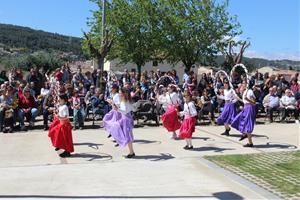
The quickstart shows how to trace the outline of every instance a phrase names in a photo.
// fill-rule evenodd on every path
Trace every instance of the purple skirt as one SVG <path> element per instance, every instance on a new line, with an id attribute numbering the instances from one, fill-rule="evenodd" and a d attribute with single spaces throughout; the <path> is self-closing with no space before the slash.
<path id="1" fill-rule="evenodd" d="M 130 113 L 129 113 L 125 115 L 121 113 L 114 110 L 112 110 L 104 116 L 103 120 L 103 124 L 106 131 L 108 131 L 120 146 L 120 147 L 124 147 L 129 143 L 133 141 L 134 139 L 132 131 L 134 126 L 134 122 L 132 117 Z"/>
<path id="2" fill-rule="evenodd" d="M 243 134 L 250 133 L 254 132 L 253 131 L 256 118 L 256 110 L 255 105 L 247 104 L 244 107 L 243 111 L 240 112 L 234 119 L 231 124 L 232 127 L 236 129 Z"/>
<path id="3" fill-rule="evenodd" d="M 234 103 L 228 102 L 229 103 L 225 103 L 224 109 L 220 116 L 218 117 L 217 122 L 220 125 L 227 124 L 231 124 L 231 123 L 236 116 L 237 115 L 237 111 Z"/>

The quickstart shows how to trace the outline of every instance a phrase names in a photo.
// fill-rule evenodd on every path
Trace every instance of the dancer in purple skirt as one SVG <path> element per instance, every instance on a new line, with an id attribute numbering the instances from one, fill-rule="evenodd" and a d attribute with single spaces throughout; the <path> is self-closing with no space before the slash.
<path id="1" fill-rule="evenodd" d="M 224 125 L 225 127 L 225 132 L 220 135 L 223 135 L 229 136 L 230 129 L 231 131 L 230 125 L 233 119 L 236 117 L 237 113 L 235 102 L 239 99 L 235 92 L 231 87 L 228 80 L 226 80 L 223 82 L 224 86 L 224 96 L 218 96 L 218 98 L 225 100 L 225 105 L 223 110 L 221 114 L 217 120 L 217 123 L 220 125 Z"/>
<path id="2" fill-rule="evenodd" d="M 119 86 L 115 84 L 112 86 L 111 97 L 111 98 L 107 100 L 110 104 L 113 110 L 118 110 L 120 106 L 120 101 Z M 114 117 L 112 115 L 116 114 L 116 112 L 110 112 L 108 113 L 107 113 L 103 119 L 103 122 L 104 124 L 106 119 L 110 119 Z M 108 138 L 112 137 L 111 136 L 111 135 L 109 132 Z M 116 144 L 116 147 L 120 145 Z"/>
<path id="3" fill-rule="evenodd" d="M 134 126 L 134 122 L 131 113 L 133 109 L 133 107 L 131 103 L 131 97 L 129 91 L 128 91 L 124 88 L 120 90 L 120 106 L 117 108 L 116 106 L 110 113 L 110 114 L 105 115 L 104 119 L 103 120 L 105 130 L 107 130 L 112 136 L 120 147 L 124 147 L 127 145 L 129 149 L 129 153 L 126 158 L 133 158 L 135 155 L 133 148 L 133 140 L 134 140 L 132 131 Z"/>
<path id="4" fill-rule="evenodd" d="M 256 116 L 256 107 L 255 109 L 256 102 L 254 94 L 250 86 L 243 94 L 243 98 L 244 106 L 243 110 L 237 115 L 233 121 L 232 120 L 231 126 L 243 134 L 241 135 L 240 141 L 246 138 L 248 138 L 248 143 L 243 147 L 253 147 L 252 136 L 252 134 L 254 127 Z"/>

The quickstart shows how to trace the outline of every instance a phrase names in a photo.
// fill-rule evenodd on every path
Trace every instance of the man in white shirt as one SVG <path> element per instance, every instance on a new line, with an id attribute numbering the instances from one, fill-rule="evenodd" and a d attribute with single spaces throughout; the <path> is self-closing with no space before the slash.
<path id="1" fill-rule="evenodd" d="M 281 122 L 284 122 L 288 114 L 288 113 L 293 112 L 294 114 L 296 124 L 297 123 L 299 123 L 299 109 L 297 107 L 297 102 L 290 89 L 288 89 L 285 91 L 285 95 L 281 98 L 280 103 L 281 101 L 281 105 L 282 117 Z"/>
<path id="2" fill-rule="evenodd" d="M 279 106 L 279 97 L 275 95 L 275 92 L 273 88 L 271 88 L 269 89 L 269 93 L 268 95 L 264 97 L 263 101 L 263 105 L 267 113 L 268 119 L 269 117 L 269 122 L 272 123 L 273 121 L 273 112 L 277 110 L 278 110 Z"/>

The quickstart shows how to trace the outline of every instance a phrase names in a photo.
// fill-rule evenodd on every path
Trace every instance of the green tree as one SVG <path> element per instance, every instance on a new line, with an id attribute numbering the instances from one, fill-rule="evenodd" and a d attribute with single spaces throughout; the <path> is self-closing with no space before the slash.
<path id="1" fill-rule="evenodd" d="M 157 23 L 159 22 L 153 2 L 148 0 L 136 0 L 132 1 L 126 0 L 114 0 L 108 4 L 108 7 L 106 20 L 107 24 L 106 30 L 107 34 L 106 37 L 113 41 L 113 44 L 108 55 L 108 59 L 117 59 L 121 61 L 121 63 L 127 63 L 131 62 L 136 64 L 139 74 L 141 74 L 141 67 L 147 62 L 154 59 L 161 36 L 159 36 L 159 31 Z M 91 53 L 96 51 L 91 49 L 92 44 L 96 50 L 101 48 L 99 41 L 101 41 L 99 24 L 101 24 L 102 18 L 102 6 L 101 1 L 91 0 L 99 5 L 99 10 L 93 12 L 93 18 L 90 19 L 88 23 L 92 28 L 88 36 L 86 33 L 86 39 L 83 46 L 84 49 L 88 49 L 90 53 L 96 57 L 98 53 Z"/>
<path id="2" fill-rule="evenodd" d="M 230 15 L 227 11 L 228 1 L 221 3 L 217 3 L 213 0 L 158 0 L 159 3 L 158 8 L 162 21 L 162 31 L 164 34 L 164 44 L 163 44 L 167 58 L 170 62 L 175 63 L 182 61 L 186 68 L 186 69 L 190 69 L 194 64 L 198 63 L 204 65 L 214 63 L 215 57 L 220 51 L 231 39 L 241 33 L 239 29 L 240 26 L 235 17 Z"/>
<path id="3" fill-rule="evenodd" d="M 147 62 L 153 60 L 166 60 L 173 64 L 182 61 L 187 69 L 190 69 L 193 65 L 197 63 L 205 65 L 214 62 L 216 56 L 228 43 L 232 38 L 240 34 L 239 28 L 240 26 L 235 17 L 230 15 L 227 11 L 228 1 L 221 3 L 217 3 L 213 0 L 113 0 L 108 3 L 107 18 L 107 38 L 113 38 L 114 42 L 108 54 L 108 59 L 113 59 L 118 58 L 124 63 L 132 62 L 136 64 L 140 75 L 142 66 Z M 102 19 L 102 5 L 100 0 L 90 0 L 98 4 L 99 10 L 93 12 L 93 17 L 87 22 L 91 27 L 91 31 L 87 34 L 90 38 L 86 37 L 85 48 L 93 52 L 92 45 L 98 52 L 101 46 L 101 37 L 99 32 Z"/>

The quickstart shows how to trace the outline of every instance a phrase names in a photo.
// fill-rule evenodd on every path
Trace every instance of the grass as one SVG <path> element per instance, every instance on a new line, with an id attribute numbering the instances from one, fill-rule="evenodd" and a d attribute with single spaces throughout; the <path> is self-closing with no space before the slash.
<path id="1" fill-rule="evenodd" d="M 284 197 L 288 197 L 292 196 L 300 198 L 300 151 L 294 151 L 292 152 L 284 152 L 268 153 L 258 154 L 236 155 L 214 156 L 206 156 L 205 158 L 217 164 L 234 172 L 238 170 L 244 172 L 248 174 L 256 177 L 271 185 L 270 190 L 275 190 L 281 193 Z M 250 181 L 252 181 L 250 177 Z"/>

